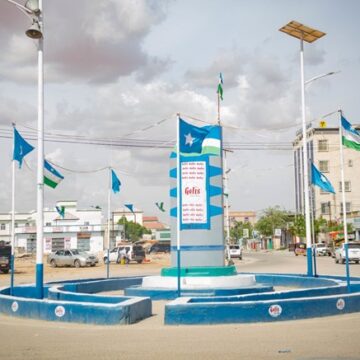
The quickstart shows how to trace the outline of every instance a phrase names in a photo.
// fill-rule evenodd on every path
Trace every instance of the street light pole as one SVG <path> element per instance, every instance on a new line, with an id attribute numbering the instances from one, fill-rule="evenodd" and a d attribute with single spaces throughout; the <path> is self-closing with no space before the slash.
<path id="1" fill-rule="evenodd" d="M 295 21 L 291 21 L 279 30 L 300 40 L 300 61 L 301 83 L 301 100 L 302 122 L 303 148 L 303 173 L 304 195 L 305 214 L 306 234 L 307 258 L 307 276 L 313 276 L 312 250 L 311 237 L 310 212 L 309 195 L 309 178 L 308 174 L 309 170 L 307 144 L 306 118 L 305 95 L 304 61 L 304 50 L 303 45 L 304 41 L 311 43 L 325 35 L 325 33 L 319 31 L 308 27 Z M 312 82 L 315 79 L 311 79 Z"/>
<path id="2" fill-rule="evenodd" d="M 43 214 L 44 192 L 44 173 L 43 169 L 44 165 L 44 92 L 43 49 L 43 37 L 41 36 L 38 40 L 38 127 L 37 131 L 38 145 L 37 170 L 37 236 L 36 259 L 36 290 L 38 298 L 43 298 Z M 40 13 L 38 17 L 41 33 L 43 29 L 43 23 L 42 0 L 39 0 L 39 7 Z"/>

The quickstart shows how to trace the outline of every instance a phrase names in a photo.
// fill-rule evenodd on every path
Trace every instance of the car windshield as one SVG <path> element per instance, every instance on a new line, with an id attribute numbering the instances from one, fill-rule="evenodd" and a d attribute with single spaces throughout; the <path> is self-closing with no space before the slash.
<path id="1" fill-rule="evenodd" d="M 326 247 L 326 245 L 324 244 L 317 244 L 317 247 Z"/>
<path id="2" fill-rule="evenodd" d="M 76 249 L 72 249 L 71 251 L 73 255 L 79 255 L 79 251 Z"/>
<path id="3" fill-rule="evenodd" d="M 354 249 L 360 249 L 360 243 L 358 244 L 348 244 L 349 246 L 347 247 Z"/>
<path id="4" fill-rule="evenodd" d="M 239 250 L 240 247 L 237 245 L 231 245 L 230 248 L 232 250 Z"/>

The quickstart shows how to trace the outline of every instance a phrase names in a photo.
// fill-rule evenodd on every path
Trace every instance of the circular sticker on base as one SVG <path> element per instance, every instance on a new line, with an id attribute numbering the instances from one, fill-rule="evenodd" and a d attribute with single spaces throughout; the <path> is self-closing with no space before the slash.
<path id="1" fill-rule="evenodd" d="M 282 311 L 282 307 L 280 305 L 274 304 L 276 305 L 271 305 L 269 308 L 268 313 L 269 311 L 270 316 L 275 317 L 277 317 L 281 315 Z"/>
<path id="2" fill-rule="evenodd" d="M 57 317 L 61 317 L 65 315 L 65 308 L 62 306 L 57 306 L 55 309 L 55 314 Z"/>
<path id="3" fill-rule="evenodd" d="M 11 308 L 13 312 L 17 312 L 17 311 L 19 307 L 18 302 L 16 301 L 14 301 L 11 306 Z"/>
<path id="4" fill-rule="evenodd" d="M 337 300 L 336 306 L 338 310 L 343 310 L 345 306 L 345 300 L 341 298 Z"/>

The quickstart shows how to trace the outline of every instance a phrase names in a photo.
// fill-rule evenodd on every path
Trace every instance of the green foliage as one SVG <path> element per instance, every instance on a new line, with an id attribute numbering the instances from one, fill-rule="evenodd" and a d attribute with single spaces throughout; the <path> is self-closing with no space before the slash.
<path id="1" fill-rule="evenodd" d="M 252 236 L 253 228 L 252 224 L 248 222 L 235 221 L 233 226 L 231 227 L 230 232 L 230 237 L 233 242 L 237 242 L 239 239 L 243 238 L 243 231 L 244 229 L 248 229 L 249 237 L 251 237 Z"/>
<path id="2" fill-rule="evenodd" d="M 291 216 L 290 213 L 284 210 L 281 210 L 279 206 L 274 206 L 276 207 L 266 209 L 263 214 L 255 225 L 255 229 L 259 231 L 262 235 L 267 236 L 272 236 L 276 228 L 285 228 Z"/>
<path id="3" fill-rule="evenodd" d="M 125 234 L 125 238 L 131 241 L 131 242 L 135 242 L 139 240 L 143 235 L 144 234 L 151 234 L 151 231 L 147 229 L 139 224 L 132 221 L 128 221 L 124 216 L 118 221 L 118 224 L 124 225 Z"/>
<path id="4" fill-rule="evenodd" d="M 290 226 L 289 229 L 292 235 L 301 237 L 305 237 L 306 236 L 306 232 L 305 219 L 303 215 L 296 215 L 295 217 L 294 215 L 294 220 Z"/>

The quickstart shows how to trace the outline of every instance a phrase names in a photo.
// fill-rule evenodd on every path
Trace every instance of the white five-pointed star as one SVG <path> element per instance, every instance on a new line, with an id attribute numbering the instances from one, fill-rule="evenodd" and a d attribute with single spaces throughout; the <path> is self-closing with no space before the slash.
<path id="1" fill-rule="evenodd" d="M 188 145 L 189 143 L 190 147 L 191 147 L 196 139 L 191 136 L 191 133 L 188 134 L 183 136 L 185 136 L 185 145 Z"/>
<path id="2" fill-rule="evenodd" d="M 326 183 L 327 181 L 327 180 L 324 175 L 321 175 L 321 178 L 322 182 Z"/>

